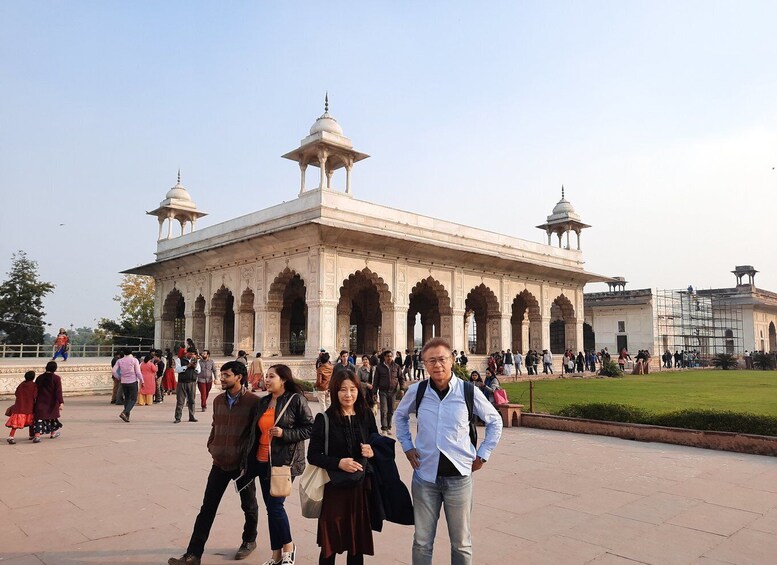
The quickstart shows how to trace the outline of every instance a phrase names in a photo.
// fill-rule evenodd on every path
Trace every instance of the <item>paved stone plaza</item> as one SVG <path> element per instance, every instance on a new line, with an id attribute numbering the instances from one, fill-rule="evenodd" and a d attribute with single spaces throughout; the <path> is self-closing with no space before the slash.
<path id="1" fill-rule="evenodd" d="M 770 458 L 531 429 L 505 429 L 500 447 L 476 480 L 473 534 L 476 564 L 549 563 L 566 564 L 673 563 L 774 563 L 777 552 L 777 460 Z M 34 445 L 23 438 L 16 446 L 0 444 L 0 563 L 18 565 L 97 563 L 164 564 L 168 557 L 184 552 L 200 502 L 210 462 L 205 443 L 210 427 L 210 413 L 201 414 L 199 423 L 172 424 L 173 402 L 134 409 L 130 425 L 122 422 L 106 396 L 66 397 L 63 437 Z M 240 540 L 242 518 L 236 493 L 227 491 L 202 562 L 207 565 L 230 562 Z M 371 563 L 409 563 L 413 529 L 389 524 L 375 536 L 377 554 Z M 296 493 L 287 504 L 301 564 L 316 564 L 315 521 L 300 517 Z M 245 563 L 262 563 L 270 556 L 261 504 L 258 549 Z M 435 563 L 449 563 L 446 535 L 440 528 Z M 410 467 L 401 453 L 398 459 L 403 476 L 409 481 Z"/>

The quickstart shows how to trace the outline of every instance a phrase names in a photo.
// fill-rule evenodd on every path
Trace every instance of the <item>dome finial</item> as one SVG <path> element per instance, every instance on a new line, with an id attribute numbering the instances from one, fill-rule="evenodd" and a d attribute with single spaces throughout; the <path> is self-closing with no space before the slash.
<path id="1" fill-rule="evenodd" d="M 329 112 L 328 111 L 328 91 L 326 91 L 325 96 L 325 113 Z"/>
<path id="2" fill-rule="evenodd" d="M 181 171 L 179 167 L 177 175 L 177 184 L 180 185 L 181 183 Z"/>
<path id="3" fill-rule="evenodd" d="M 565 197 L 565 192 L 563 184 L 562 185 L 561 194 L 563 200 Z"/>

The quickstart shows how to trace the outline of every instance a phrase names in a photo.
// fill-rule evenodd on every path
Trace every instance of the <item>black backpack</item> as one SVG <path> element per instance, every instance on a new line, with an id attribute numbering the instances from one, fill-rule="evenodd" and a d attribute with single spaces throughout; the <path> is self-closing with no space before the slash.
<path id="1" fill-rule="evenodd" d="M 473 446 L 477 448 L 477 435 L 476 420 L 474 416 L 474 401 L 475 387 L 473 382 L 463 381 L 465 403 L 467 408 L 469 420 L 469 435 Z M 429 380 L 423 380 L 418 385 L 415 402 L 415 412 L 417 417 L 419 407 L 429 384 Z"/>

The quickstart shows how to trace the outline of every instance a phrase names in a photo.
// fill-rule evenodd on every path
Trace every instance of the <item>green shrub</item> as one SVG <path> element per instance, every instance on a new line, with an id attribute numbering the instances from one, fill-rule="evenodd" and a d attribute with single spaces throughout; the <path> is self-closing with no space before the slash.
<path id="1" fill-rule="evenodd" d="M 571 404 L 556 412 L 558 416 L 604 421 L 642 424 L 695 430 L 729 432 L 760 435 L 777 436 L 777 417 L 725 411 L 691 409 L 659 414 L 651 414 L 633 406 L 607 403 Z"/>
<path id="2" fill-rule="evenodd" d="M 623 372 L 620 368 L 616 361 L 610 360 L 604 360 L 600 369 L 598 373 L 601 376 L 614 377 L 616 378 L 625 376 Z"/>
<path id="3" fill-rule="evenodd" d="M 591 403 L 589 404 L 576 404 L 568 405 L 556 413 L 561 416 L 606 421 L 638 423 L 650 416 L 637 407 L 622 404 L 606 403 Z"/>
<path id="4" fill-rule="evenodd" d="M 462 366 L 457 363 L 453 363 L 453 371 L 454 375 L 463 380 L 467 381 L 471 380 L 469 379 L 470 373 L 466 367 Z"/>
<path id="5" fill-rule="evenodd" d="M 314 383 L 310 381 L 299 379 L 295 379 L 295 382 L 301 387 L 303 391 L 308 392 L 313 392 L 314 390 Z"/>
<path id="6" fill-rule="evenodd" d="M 703 410 L 682 410 L 674 412 L 654 415 L 648 418 L 644 423 L 661 426 L 673 427 L 698 430 L 732 432 L 773 436 L 777 435 L 777 417 L 725 411 Z"/>
<path id="7" fill-rule="evenodd" d="M 771 370 L 775 368 L 775 358 L 774 354 L 761 352 L 757 352 L 752 355 L 753 362 L 753 366 L 757 369 L 766 370 Z"/>
<path id="8" fill-rule="evenodd" d="M 722 370 L 737 369 L 738 367 L 738 361 L 737 357 L 731 354 L 725 353 L 717 353 L 711 360 L 711 365 L 717 368 L 724 369 Z"/>

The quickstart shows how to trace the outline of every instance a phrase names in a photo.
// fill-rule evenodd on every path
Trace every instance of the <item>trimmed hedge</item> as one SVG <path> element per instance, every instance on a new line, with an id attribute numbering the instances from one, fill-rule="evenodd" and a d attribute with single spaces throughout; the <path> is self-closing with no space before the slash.
<path id="1" fill-rule="evenodd" d="M 725 411 L 703 410 L 684 410 L 666 413 L 652 414 L 633 406 L 607 403 L 593 403 L 591 404 L 575 404 L 567 406 L 555 414 L 560 416 L 605 421 L 642 424 L 696 430 L 729 432 L 773 436 L 777 436 L 777 417 Z"/>

